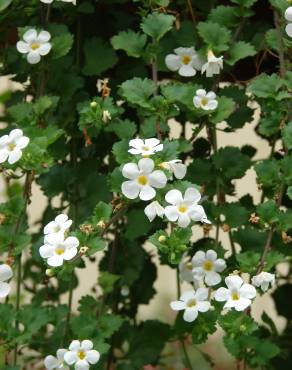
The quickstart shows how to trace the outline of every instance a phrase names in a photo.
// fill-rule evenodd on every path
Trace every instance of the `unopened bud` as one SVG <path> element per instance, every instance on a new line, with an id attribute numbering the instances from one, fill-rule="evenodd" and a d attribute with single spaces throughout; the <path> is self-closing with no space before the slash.
<path id="1" fill-rule="evenodd" d="M 124 298 L 125 297 L 129 296 L 130 291 L 128 286 L 123 286 L 121 289 L 121 294 Z"/>
<path id="2" fill-rule="evenodd" d="M 4 224 L 4 223 L 6 219 L 6 218 L 5 214 L 0 213 L 0 225 Z"/>
<path id="3" fill-rule="evenodd" d="M 82 246 L 80 249 L 80 253 L 82 254 L 86 254 L 89 249 L 90 248 L 86 246 Z"/>
<path id="4" fill-rule="evenodd" d="M 162 235 L 161 234 L 158 238 L 158 240 L 160 243 L 164 243 L 167 239 L 166 236 Z"/>
<path id="5" fill-rule="evenodd" d="M 52 269 L 46 269 L 45 273 L 46 275 L 46 276 L 50 277 L 54 276 L 54 270 Z"/>
<path id="6" fill-rule="evenodd" d="M 183 252 L 187 250 L 189 248 L 185 245 L 179 245 L 178 249 Z"/>
<path id="7" fill-rule="evenodd" d="M 260 219 L 261 218 L 254 213 L 253 212 L 250 216 L 249 221 L 250 222 L 254 224 L 258 224 Z"/>
<path id="8" fill-rule="evenodd" d="M 94 230 L 93 226 L 90 224 L 83 224 L 80 226 L 80 230 L 87 235 L 91 234 Z"/>
<path id="9" fill-rule="evenodd" d="M 224 223 L 222 226 L 222 230 L 225 232 L 229 232 L 230 230 L 230 228 L 228 224 Z"/>
<path id="10" fill-rule="evenodd" d="M 239 328 L 241 332 L 245 332 L 247 328 L 246 327 L 246 326 L 242 324 L 241 326 L 240 324 L 240 328 Z"/>
<path id="11" fill-rule="evenodd" d="M 97 102 L 93 101 L 90 103 L 91 108 L 96 108 L 97 106 Z"/>

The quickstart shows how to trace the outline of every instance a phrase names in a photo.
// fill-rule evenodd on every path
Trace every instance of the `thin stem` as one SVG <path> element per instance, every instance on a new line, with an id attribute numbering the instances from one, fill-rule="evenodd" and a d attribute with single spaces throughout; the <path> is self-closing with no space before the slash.
<path id="1" fill-rule="evenodd" d="M 277 39 L 278 51 L 280 66 L 280 75 L 282 79 L 285 76 L 286 72 L 285 60 L 284 51 L 284 47 L 282 33 L 280 23 L 280 19 L 277 11 L 275 9 L 273 13 L 274 15 L 274 22 L 277 32 Z"/>
<path id="2" fill-rule="evenodd" d="M 192 20 L 193 23 L 197 22 L 196 21 L 195 15 L 194 12 L 192 5 L 192 4 L 191 0 L 187 0 L 187 2 L 189 10 Z"/>
<path id="3" fill-rule="evenodd" d="M 74 275 L 74 271 L 73 269 L 71 273 L 70 282 L 68 300 L 68 311 L 65 325 L 63 338 L 61 338 L 62 340 L 62 346 L 66 340 L 68 334 L 71 317 L 72 312 L 73 294 L 73 283 Z"/>
<path id="4" fill-rule="evenodd" d="M 15 324 L 15 328 L 18 332 L 19 328 L 19 322 L 17 317 L 19 312 L 20 306 L 21 285 L 22 272 L 21 255 L 21 253 L 18 257 L 17 270 L 17 281 L 16 298 L 15 313 L 16 317 Z M 18 348 L 17 344 L 14 348 L 14 352 L 13 361 L 14 366 L 18 365 L 17 364 Z"/>

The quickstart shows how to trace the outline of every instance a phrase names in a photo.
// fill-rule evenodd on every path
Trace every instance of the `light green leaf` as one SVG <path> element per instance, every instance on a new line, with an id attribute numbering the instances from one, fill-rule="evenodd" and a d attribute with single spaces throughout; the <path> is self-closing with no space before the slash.
<path id="1" fill-rule="evenodd" d="M 211 123 L 218 123 L 223 121 L 227 119 L 232 114 L 235 109 L 235 104 L 234 100 L 225 96 L 221 96 L 217 99 L 218 101 L 218 106 L 210 118 Z"/>
<path id="2" fill-rule="evenodd" d="M 262 73 L 262 74 L 255 78 L 250 84 L 247 91 L 258 97 L 263 98 L 269 98 L 267 97 L 274 98 L 277 94 L 277 93 L 282 86 L 283 84 L 283 80 L 281 80 L 277 74 L 268 75 L 264 73 Z"/>
<path id="3" fill-rule="evenodd" d="M 141 28 L 145 34 L 152 37 L 157 41 L 158 41 L 169 31 L 170 31 L 175 20 L 175 17 L 166 14 L 155 12 L 151 14 L 150 14 L 145 18 L 143 20 L 141 24 Z"/>
<path id="4" fill-rule="evenodd" d="M 200 22 L 197 27 L 199 34 L 207 45 L 211 49 L 216 52 L 221 52 L 226 50 L 229 48 L 229 44 L 231 40 L 231 31 L 225 27 L 216 23 L 210 21 L 208 22 Z"/>
<path id="5" fill-rule="evenodd" d="M 12 2 L 12 0 L 0 0 L 0 12 L 6 9 Z"/>
<path id="6" fill-rule="evenodd" d="M 147 36 L 133 31 L 131 30 L 127 30 L 129 31 L 124 31 L 120 32 L 117 36 L 112 37 L 111 42 L 115 50 L 120 50 L 118 49 L 124 50 L 127 54 L 129 56 L 135 57 L 137 58 L 141 56 L 147 40 Z"/>
<path id="7" fill-rule="evenodd" d="M 236 4 L 240 5 L 244 7 L 248 7 L 247 8 L 252 6 L 254 3 L 258 1 L 259 0 L 232 0 L 230 1 Z"/>
<path id="8" fill-rule="evenodd" d="M 156 89 L 154 82 L 150 80 L 145 78 L 144 80 L 136 77 L 131 80 L 126 81 L 121 85 L 120 90 L 120 95 L 124 98 L 130 103 L 137 105 L 144 108 L 151 108 L 151 104 L 149 103 L 149 99 L 154 93 Z"/>
<path id="9" fill-rule="evenodd" d="M 288 149 L 291 149 L 292 147 L 292 121 L 290 121 L 284 128 L 282 132 L 283 140 Z"/>
<path id="10" fill-rule="evenodd" d="M 239 60 L 246 58 L 246 57 L 255 55 L 256 53 L 254 46 L 249 43 L 243 41 L 239 41 L 232 46 L 231 47 L 229 51 L 229 56 L 227 60 L 226 59 L 227 64 L 232 65 L 232 66 Z"/>

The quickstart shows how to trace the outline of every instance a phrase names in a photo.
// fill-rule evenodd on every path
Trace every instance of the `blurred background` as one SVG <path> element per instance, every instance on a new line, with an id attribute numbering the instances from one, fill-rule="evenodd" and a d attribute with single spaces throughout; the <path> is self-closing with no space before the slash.
<path id="1" fill-rule="evenodd" d="M 169 308 L 169 302 L 176 299 L 176 271 L 166 266 L 160 266 L 155 247 L 147 243 L 144 247 L 151 252 L 158 269 L 158 277 L 155 284 L 156 294 L 149 305 L 141 305 L 138 319 L 142 320 L 149 319 L 158 319 L 167 323 L 175 321 L 176 313 Z M 216 358 L 216 364 L 213 368 L 217 370 L 229 370 L 236 368 L 234 361 L 227 353 L 222 342 L 222 332 L 218 329 L 204 345 L 196 346 L 192 345 L 188 346 L 189 355 L 198 370 L 206 370 L 211 369 L 211 365 L 202 352 L 206 353 L 212 358 Z M 267 142 L 256 135 L 254 131 L 259 115 L 259 109 L 256 109 L 253 122 L 245 125 L 242 129 L 237 129 L 235 134 L 218 131 L 218 146 L 223 147 L 231 144 L 239 147 L 248 144 L 257 148 L 256 160 L 268 157 L 270 150 Z M 98 275 L 98 262 L 102 257 L 102 253 L 98 252 L 96 262 L 92 263 L 87 260 L 85 269 L 79 269 L 78 273 L 79 281 L 79 287 L 74 291 L 73 300 L 73 307 L 77 307 L 80 298 L 96 288 Z M 277 316 L 270 292 L 257 297 L 252 308 L 252 315 L 259 321 L 264 309 L 275 322 L 280 333 L 285 325 L 285 318 Z M 29 207 L 29 222 L 31 231 L 39 227 L 38 222 L 46 206 L 46 199 L 38 186 L 34 185 L 32 191 L 32 201 Z M 240 197 L 248 193 L 252 195 L 256 203 L 260 202 L 261 192 L 257 186 L 255 172 L 251 168 L 242 179 L 236 181 L 237 196 Z M 169 356 L 170 369 L 183 369 L 181 362 L 181 349 L 179 344 L 174 344 L 169 348 L 165 348 L 165 357 Z M 10 81 L 8 77 L 0 77 L 0 96 L 16 89 L 21 89 L 22 87 Z M 228 255 L 230 247 L 229 240 L 225 232 L 220 229 L 220 239 Z M 170 121 L 171 135 L 174 139 L 180 132 L 180 126 L 174 121 Z M 193 237 L 194 241 L 202 237 L 202 228 L 193 226 Z M 2 178 L 0 178 L 0 200 L 3 201 L 5 194 L 5 186 Z M 188 122 L 187 138 L 191 136 L 192 130 L 192 124 Z M 0 125 L 5 128 L 5 123 L 1 122 L 1 113 L 3 109 L 0 103 Z M 216 231 L 212 228 L 209 235 L 213 236 Z M 206 137 L 206 132 L 202 131 L 199 136 Z M 188 289 L 187 284 L 182 286 L 182 291 Z M 285 266 L 283 263 L 278 269 L 285 270 Z M 67 301 L 66 294 L 61 299 Z M 147 370 L 153 369 L 153 367 L 146 367 Z M 224 122 L 220 125 L 224 128 Z M 59 199 L 55 199 L 56 205 Z"/>

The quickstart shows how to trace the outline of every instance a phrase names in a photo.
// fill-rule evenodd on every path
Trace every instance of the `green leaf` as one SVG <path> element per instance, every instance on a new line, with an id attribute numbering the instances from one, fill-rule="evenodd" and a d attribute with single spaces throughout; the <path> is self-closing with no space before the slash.
<path id="1" fill-rule="evenodd" d="M 145 34 L 152 37 L 157 41 L 158 41 L 169 31 L 170 31 L 175 20 L 175 17 L 162 13 L 155 12 L 150 14 L 145 18 L 143 19 L 141 24 L 141 28 Z"/>
<path id="2" fill-rule="evenodd" d="M 251 273 L 255 273 L 257 269 L 260 259 L 260 253 L 258 253 L 253 251 L 250 251 L 246 252 L 240 252 L 242 253 L 236 255 L 236 260 L 238 261 L 241 271 Z"/>
<path id="3" fill-rule="evenodd" d="M 247 169 L 250 167 L 251 163 L 250 158 L 240 152 L 239 148 L 231 147 L 226 147 L 224 148 L 220 148 L 217 153 L 213 154 L 213 162 L 217 170 L 221 172 L 222 176 L 228 179 L 232 179 L 239 178 L 243 177 Z"/>
<path id="4" fill-rule="evenodd" d="M 235 104 L 234 100 L 225 96 L 221 96 L 217 99 L 218 101 L 218 106 L 217 108 L 210 118 L 211 123 L 219 123 L 227 119 L 232 114 L 235 109 Z"/>
<path id="5" fill-rule="evenodd" d="M 278 164 L 276 160 L 272 159 L 268 159 L 256 164 L 255 168 L 259 182 L 265 186 L 269 187 L 274 186 L 278 184 L 280 180 L 280 169 Z"/>
<path id="6" fill-rule="evenodd" d="M 239 17 L 238 19 L 237 11 L 236 7 L 230 6 L 219 5 L 217 6 L 211 10 L 208 16 L 208 20 L 209 20 L 213 22 L 229 28 L 236 26 L 238 22 Z"/>
<path id="7" fill-rule="evenodd" d="M 279 50 L 279 46 L 278 31 L 276 29 L 272 29 L 268 31 L 267 31 L 265 35 L 265 38 L 267 43 L 269 47 L 277 51 Z"/>
<path id="8" fill-rule="evenodd" d="M 149 99 L 154 93 L 156 89 L 154 82 L 146 78 L 144 79 L 138 78 L 136 77 L 131 80 L 126 81 L 121 85 L 120 90 L 120 95 L 124 98 L 130 103 L 145 108 L 151 108 L 151 104 L 149 103 Z"/>
<path id="9" fill-rule="evenodd" d="M 0 12 L 6 9 L 12 2 L 12 0 L 0 0 Z"/>
<path id="10" fill-rule="evenodd" d="M 231 32 L 225 27 L 216 23 L 208 21 L 210 22 L 200 22 L 197 27 L 200 36 L 205 42 L 209 48 L 216 52 L 220 52 L 225 51 L 229 48 L 229 44 L 231 40 Z"/>
<path id="11" fill-rule="evenodd" d="M 168 83 L 170 84 L 162 85 L 161 87 L 161 91 L 162 93 L 169 102 L 174 103 L 179 103 L 183 105 L 183 106 L 187 106 L 189 109 L 194 110 L 193 98 L 195 94 L 196 88 L 199 88 L 199 85 L 195 85 L 192 83 Z"/>
<path id="12" fill-rule="evenodd" d="M 98 76 L 107 70 L 111 68 L 117 63 L 118 59 L 114 51 L 108 42 L 106 42 L 100 38 L 95 37 L 86 40 L 84 44 L 84 52 L 85 60 L 83 69 L 83 73 L 87 76 Z"/>
<path id="13" fill-rule="evenodd" d="M 105 221 L 103 222 L 108 222 L 111 216 L 112 212 L 112 207 L 111 205 L 104 202 L 99 202 L 95 208 L 94 211 L 94 218 L 97 222 L 101 220 Z"/>
<path id="14" fill-rule="evenodd" d="M 233 310 L 231 311 L 230 311 L 224 315 L 219 316 L 218 320 L 219 324 L 222 328 L 228 335 L 232 335 L 236 337 L 240 336 L 243 334 L 247 335 L 251 334 L 257 330 L 258 329 L 258 325 L 257 324 L 251 316 L 246 315 L 242 315 L 242 313 L 234 310 Z"/>
<path id="15" fill-rule="evenodd" d="M 129 56 L 137 58 L 141 56 L 145 47 L 147 39 L 146 35 L 143 35 L 139 33 L 130 30 L 126 31 L 122 31 L 117 35 L 113 37 L 112 36 L 111 42 L 115 50 L 120 50 L 118 49 L 124 50 L 127 54 Z"/>
<path id="16" fill-rule="evenodd" d="M 216 312 L 208 311 L 208 312 L 200 314 L 199 315 L 195 322 L 193 326 L 192 335 L 192 342 L 195 344 L 199 344 L 203 343 L 207 340 L 209 335 L 214 333 L 217 329 L 216 324 L 217 319 L 217 315 Z"/>
<path id="17" fill-rule="evenodd" d="M 114 288 L 115 283 L 120 279 L 120 276 L 118 275 L 113 274 L 106 271 L 104 271 L 100 274 L 98 282 L 101 287 L 103 290 L 104 294 L 106 294 L 112 292 Z"/>
<path id="18" fill-rule="evenodd" d="M 247 57 L 255 55 L 256 53 L 254 46 L 249 43 L 243 41 L 239 41 L 232 45 L 230 49 L 229 50 L 229 56 L 226 61 L 229 65 L 233 66 L 236 62 Z"/>
<path id="19" fill-rule="evenodd" d="M 259 0 L 232 0 L 230 1 L 234 3 L 248 8 L 249 7 L 251 7 L 254 3 L 258 1 Z"/>
<path id="20" fill-rule="evenodd" d="M 248 92 L 249 92 L 256 96 L 260 98 L 275 98 L 279 90 L 282 86 L 283 84 L 283 80 L 281 80 L 277 74 L 268 75 L 264 73 L 262 73 L 262 74 L 255 78 L 251 83 L 248 88 Z"/>
<path id="21" fill-rule="evenodd" d="M 289 186 L 287 190 L 287 194 L 288 196 L 292 201 L 292 186 Z"/>
<path id="22" fill-rule="evenodd" d="M 279 208 L 274 200 L 269 200 L 261 204 L 257 207 L 257 213 L 260 217 L 261 221 L 263 221 L 265 223 L 271 224 L 277 222 L 279 219 Z"/>
<path id="23" fill-rule="evenodd" d="M 247 222 L 248 220 L 249 213 L 247 209 L 238 203 L 227 203 L 221 207 L 220 211 L 225 217 L 224 223 L 225 223 L 230 227 L 232 228 L 241 226 Z"/>
<path id="24" fill-rule="evenodd" d="M 290 121 L 290 122 L 286 124 L 282 132 L 282 134 L 283 140 L 288 149 L 291 149 L 292 147 L 292 121 Z"/>
<path id="25" fill-rule="evenodd" d="M 123 120 L 115 120 L 113 123 L 112 121 L 106 126 L 105 131 L 110 132 L 114 132 L 117 136 L 118 138 L 123 139 L 129 139 L 133 138 L 137 130 L 136 124 L 133 122 L 127 119 Z"/>

